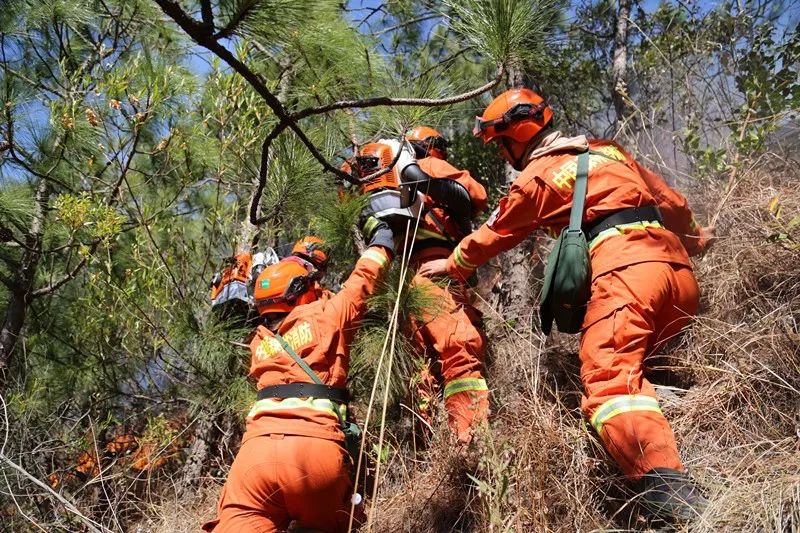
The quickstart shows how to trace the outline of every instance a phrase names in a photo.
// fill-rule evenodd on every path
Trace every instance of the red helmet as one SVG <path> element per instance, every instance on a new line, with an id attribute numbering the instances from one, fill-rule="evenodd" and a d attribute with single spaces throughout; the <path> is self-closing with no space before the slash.
<path id="1" fill-rule="evenodd" d="M 328 259 L 328 255 L 325 249 L 325 244 L 323 240 L 315 236 L 307 236 L 297 241 L 292 248 L 291 255 L 299 257 L 312 263 L 317 269 L 324 269 L 327 265 Z"/>
<path id="2" fill-rule="evenodd" d="M 297 306 L 313 302 L 317 299 L 318 295 L 314 282 L 317 276 L 317 272 L 313 265 L 298 257 L 290 256 L 277 263 L 266 267 L 259 275 L 256 281 L 253 294 L 254 303 L 260 315 L 272 313 L 288 313 Z"/>
<path id="3" fill-rule="evenodd" d="M 409 132 L 405 138 L 414 147 L 416 158 L 422 158 L 430 156 L 440 159 L 447 159 L 447 153 L 448 141 L 436 130 L 427 126 L 418 126 Z"/>
<path id="4" fill-rule="evenodd" d="M 485 110 L 482 117 L 477 117 L 473 131 L 473 136 L 482 138 L 485 144 L 499 137 L 506 137 L 516 142 L 526 143 L 544 128 L 551 120 L 553 116 L 553 111 L 543 98 L 535 92 L 526 88 L 508 90 L 496 97 Z"/>

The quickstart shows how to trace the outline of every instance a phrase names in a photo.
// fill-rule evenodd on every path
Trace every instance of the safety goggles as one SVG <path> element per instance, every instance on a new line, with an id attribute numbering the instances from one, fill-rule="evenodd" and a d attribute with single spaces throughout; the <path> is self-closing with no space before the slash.
<path id="1" fill-rule="evenodd" d="M 411 141 L 411 143 L 414 147 L 419 149 L 422 153 L 428 153 L 432 150 L 438 150 L 442 155 L 446 157 L 449 143 L 444 137 L 438 136 L 430 136 L 418 141 Z"/>
<path id="2" fill-rule="evenodd" d="M 538 104 L 520 103 L 515 105 L 501 116 L 495 119 L 485 120 L 480 117 L 476 117 L 473 135 L 478 136 L 490 127 L 494 127 L 496 132 L 501 132 L 508 128 L 513 123 L 528 119 L 539 120 L 543 119 L 543 112 L 548 104 L 544 101 Z"/>

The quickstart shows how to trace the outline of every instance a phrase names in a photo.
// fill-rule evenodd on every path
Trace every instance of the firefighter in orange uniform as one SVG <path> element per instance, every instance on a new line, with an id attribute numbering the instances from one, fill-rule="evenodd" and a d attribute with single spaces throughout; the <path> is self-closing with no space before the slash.
<path id="1" fill-rule="evenodd" d="M 589 150 L 589 173 L 583 227 L 589 244 L 592 273 L 591 296 L 583 323 L 580 352 L 583 393 L 582 410 L 627 478 L 640 489 L 643 507 L 649 514 L 669 519 L 688 520 L 708 503 L 689 479 L 679 457 L 674 435 L 660 408 L 653 385 L 643 375 L 643 360 L 665 341 L 687 326 L 697 309 L 699 292 L 689 257 L 704 251 L 713 235 L 713 229 L 698 227 L 684 197 L 651 171 L 638 164 L 625 150 L 610 140 L 588 140 L 583 136 L 568 138 L 551 128 L 552 110 L 539 94 L 527 89 L 512 89 L 498 96 L 477 119 L 473 133 L 487 142 L 495 141 L 503 158 L 521 172 L 487 223 L 461 241 L 448 258 L 428 265 L 421 273 L 427 275 L 447 274 L 463 280 L 494 256 L 517 245 L 535 229 L 542 228 L 555 235 L 568 224 L 579 153 Z"/>
<path id="2" fill-rule="evenodd" d="M 368 246 L 340 291 L 334 295 L 321 289 L 317 282 L 318 270 L 304 255 L 313 260 L 320 260 L 319 250 L 303 246 L 294 250 L 295 254 L 267 267 L 258 275 L 253 294 L 256 307 L 262 319 L 250 344 L 252 356 L 249 376 L 257 381 L 258 399 L 248 414 L 246 432 L 220 498 L 217 518 L 202 527 L 214 533 L 248 531 L 271 532 L 285 531 L 293 521 L 297 528 L 326 532 L 347 531 L 352 485 L 350 474 L 351 460 L 344 448 L 343 420 L 346 415 L 347 393 L 346 386 L 350 347 L 369 298 L 393 254 L 393 234 L 384 222 L 372 225 L 371 235 L 365 235 Z"/>
<path id="3" fill-rule="evenodd" d="M 465 284 L 459 280 L 449 286 L 437 285 L 428 278 L 416 274 L 413 280 L 414 285 L 423 286 L 437 304 L 437 310 L 424 316 L 421 324 L 416 324 L 413 339 L 416 348 L 426 356 L 420 376 L 421 380 L 416 392 L 419 396 L 418 408 L 423 418 L 429 419 L 429 405 L 438 386 L 430 368 L 430 359 L 437 359 L 444 386 L 443 394 L 450 428 L 459 442 L 468 444 L 476 426 L 487 419 L 489 412 L 488 389 L 483 373 L 485 338 L 478 328 L 480 319 L 479 312 L 470 305 Z M 432 179 L 418 189 L 425 193 L 423 215 L 420 219 L 410 259 L 412 267 L 419 268 L 429 261 L 448 257 L 459 240 L 471 231 L 471 218 L 486 209 L 487 199 L 484 187 L 473 178 L 468 171 L 457 169 L 447 162 L 447 141 L 439 132 L 429 127 L 421 126 L 412 130 L 405 138 L 413 147 L 419 168 Z"/>

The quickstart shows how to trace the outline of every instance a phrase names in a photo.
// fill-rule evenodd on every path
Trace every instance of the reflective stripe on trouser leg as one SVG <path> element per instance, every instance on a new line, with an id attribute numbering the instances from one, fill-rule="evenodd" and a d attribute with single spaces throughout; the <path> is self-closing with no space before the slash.
<path id="1" fill-rule="evenodd" d="M 445 405 L 448 415 L 448 424 L 459 442 L 468 444 L 472 439 L 474 429 L 488 418 L 489 411 L 488 388 L 484 379 L 467 377 L 452 380 L 445 385 Z"/>
<path id="2" fill-rule="evenodd" d="M 457 378 L 446 383 L 444 391 L 444 398 L 446 399 L 455 394 L 470 391 L 488 391 L 488 388 L 485 379 L 479 378 L 466 377 L 464 378 Z"/>
<path id="3" fill-rule="evenodd" d="M 604 424 L 617 415 L 625 413 L 646 411 L 653 412 L 663 415 L 657 400 L 651 396 L 639 395 L 624 395 L 609 400 L 599 406 L 591 417 L 590 423 L 600 435 Z"/>

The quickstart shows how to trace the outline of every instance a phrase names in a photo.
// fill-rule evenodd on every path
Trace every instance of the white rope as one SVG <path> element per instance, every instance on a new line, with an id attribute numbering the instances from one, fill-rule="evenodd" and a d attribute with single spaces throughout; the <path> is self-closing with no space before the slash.
<path id="1" fill-rule="evenodd" d="M 395 344 L 402 291 L 421 216 L 423 211 L 421 209 L 416 218 L 414 230 L 411 234 L 411 243 L 408 242 L 409 238 L 410 219 L 407 224 L 397 294 L 394 304 L 388 330 L 383 344 L 364 422 L 364 428 L 358 456 L 353 492 L 356 494 L 362 467 L 367 434 L 380 376 L 387 349 L 391 342 L 382 410 L 378 446 L 378 451 L 382 450 L 385 428 L 385 424 L 392 364 L 394 360 Z M 379 452 L 376 464 L 375 483 L 372 496 L 372 505 L 367 522 L 367 532 L 371 531 L 377 508 L 376 504 L 381 461 Z M 352 531 L 355 507 L 355 499 L 351 499 L 351 507 L 348 528 L 348 533 Z"/>

